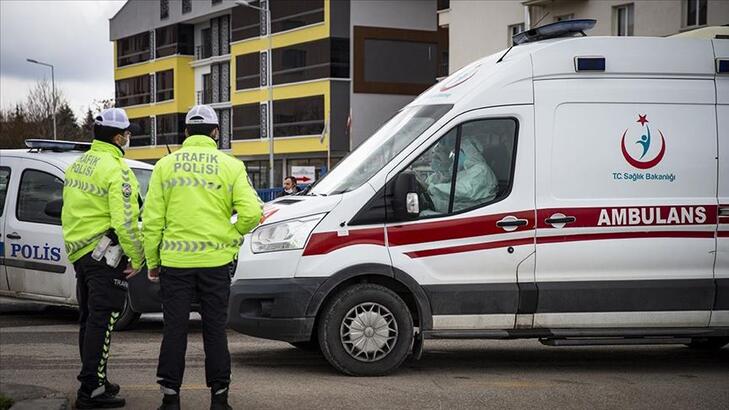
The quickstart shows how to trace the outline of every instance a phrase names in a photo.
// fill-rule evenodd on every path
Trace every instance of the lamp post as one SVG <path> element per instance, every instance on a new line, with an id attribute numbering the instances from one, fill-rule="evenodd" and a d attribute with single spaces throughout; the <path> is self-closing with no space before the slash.
<path id="1" fill-rule="evenodd" d="M 50 64 L 31 59 L 26 59 L 27 62 L 41 65 L 45 66 L 50 67 L 51 71 L 52 81 L 52 105 L 53 114 L 52 112 L 53 126 L 53 139 L 55 140 L 57 139 L 56 128 L 56 96 L 54 74 L 54 65 Z"/>
<path id="2" fill-rule="evenodd" d="M 267 0 L 266 8 L 252 5 L 248 0 L 237 0 L 236 4 L 258 10 L 265 15 L 266 32 L 268 39 L 266 74 L 266 82 L 268 90 L 266 125 L 266 131 L 269 142 L 269 188 L 274 188 L 274 151 L 273 128 L 273 99 L 272 76 L 272 39 L 270 9 L 270 0 Z"/>

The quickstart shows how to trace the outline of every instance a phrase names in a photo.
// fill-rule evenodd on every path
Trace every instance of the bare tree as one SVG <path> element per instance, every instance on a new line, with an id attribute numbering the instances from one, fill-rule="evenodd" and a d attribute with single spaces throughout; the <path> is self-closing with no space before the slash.
<path id="1" fill-rule="evenodd" d="M 25 109 L 28 120 L 36 125 L 36 134 L 38 138 L 53 138 L 53 112 L 63 105 L 68 104 L 61 90 L 56 89 L 55 97 L 51 84 L 45 79 L 36 83 L 34 87 L 30 89 L 26 100 Z"/>

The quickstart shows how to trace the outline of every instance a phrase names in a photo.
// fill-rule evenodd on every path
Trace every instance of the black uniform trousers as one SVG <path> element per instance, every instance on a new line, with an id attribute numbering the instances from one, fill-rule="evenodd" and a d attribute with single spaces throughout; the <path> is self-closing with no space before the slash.
<path id="1" fill-rule="evenodd" d="M 189 319 L 193 299 L 195 294 L 199 296 L 205 357 L 205 366 L 206 382 L 209 387 L 217 389 L 227 387 L 230 382 L 231 366 L 226 333 L 228 301 L 230 292 L 230 264 L 209 268 L 180 268 L 162 267 L 160 274 L 160 293 L 163 305 L 164 329 L 157 372 L 158 383 L 164 387 L 172 389 L 179 393 L 183 380 Z"/>
<path id="2" fill-rule="evenodd" d="M 77 297 L 80 313 L 79 348 L 82 364 L 82 368 L 78 378 L 81 383 L 81 389 L 89 394 L 105 384 L 107 364 L 109 357 L 111 334 L 124 306 L 127 293 L 127 283 L 124 277 L 123 270 L 127 263 L 126 258 L 122 258 L 117 268 L 113 268 L 107 265 L 104 259 L 97 261 L 93 259 L 90 252 L 74 263 L 77 281 Z"/>

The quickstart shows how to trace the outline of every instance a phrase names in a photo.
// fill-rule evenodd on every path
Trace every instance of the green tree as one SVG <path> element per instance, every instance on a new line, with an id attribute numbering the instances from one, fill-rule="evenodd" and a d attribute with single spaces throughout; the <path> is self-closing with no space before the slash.
<path id="1" fill-rule="evenodd" d="M 63 103 L 59 108 L 56 115 L 57 131 L 58 139 L 75 141 L 82 140 L 87 140 L 81 135 L 81 131 L 74 113 L 67 103 Z"/>

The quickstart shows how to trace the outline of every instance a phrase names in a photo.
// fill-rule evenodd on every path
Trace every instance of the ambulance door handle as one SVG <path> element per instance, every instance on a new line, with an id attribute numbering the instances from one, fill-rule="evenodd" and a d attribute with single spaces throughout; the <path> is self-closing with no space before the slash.
<path id="1" fill-rule="evenodd" d="M 718 212 L 719 216 L 729 216 L 729 207 L 719 207 L 719 211 Z"/>
<path id="2" fill-rule="evenodd" d="M 554 214 L 549 218 L 545 219 L 545 223 L 553 225 L 561 225 L 558 227 L 562 227 L 567 224 L 575 222 L 576 218 L 573 216 L 566 216 L 562 214 Z"/>
<path id="3" fill-rule="evenodd" d="M 21 237 L 17 232 L 13 232 L 13 233 L 6 234 L 7 238 L 17 240 L 21 239 Z"/>
<path id="4" fill-rule="evenodd" d="M 528 224 L 528 220 L 524 219 L 518 219 L 513 216 L 507 216 L 502 219 L 496 222 L 497 226 L 502 228 L 506 231 L 512 231 L 516 230 L 519 226 L 523 226 Z"/>

